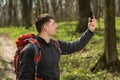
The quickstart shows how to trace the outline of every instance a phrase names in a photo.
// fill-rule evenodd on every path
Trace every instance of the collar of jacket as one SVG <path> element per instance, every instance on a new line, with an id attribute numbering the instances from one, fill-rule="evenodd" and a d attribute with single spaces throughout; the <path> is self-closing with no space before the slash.
<path id="1" fill-rule="evenodd" d="M 53 45 L 53 41 L 54 40 L 50 39 L 50 43 L 48 43 L 42 38 L 38 35 L 37 34 L 36 38 L 40 44 L 40 45 L 49 46 Z"/>

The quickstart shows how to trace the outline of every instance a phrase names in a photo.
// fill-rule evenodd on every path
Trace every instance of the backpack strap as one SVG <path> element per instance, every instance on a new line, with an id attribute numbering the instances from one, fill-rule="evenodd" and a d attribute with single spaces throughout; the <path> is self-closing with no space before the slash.
<path id="1" fill-rule="evenodd" d="M 40 63 L 41 57 L 41 47 L 39 43 L 36 39 L 32 40 L 32 38 L 30 41 L 33 45 L 35 49 L 35 54 L 34 58 L 35 66 L 35 80 L 37 80 L 37 76 L 38 66 L 39 61 Z"/>
<path id="2" fill-rule="evenodd" d="M 20 51 L 18 49 L 15 53 L 14 58 L 14 66 L 16 75 L 16 79 L 20 77 L 20 68 L 19 70 L 20 64 L 19 66 L 20 62 Z"/>
<path id="3" fill-rule="evenodd" d="M 62 52 L 60 48 L 60 45 L 57 40 L 54 40 L 53 38 L 53 42 L 55 46 L 59 51 L 61 54 Z"/>

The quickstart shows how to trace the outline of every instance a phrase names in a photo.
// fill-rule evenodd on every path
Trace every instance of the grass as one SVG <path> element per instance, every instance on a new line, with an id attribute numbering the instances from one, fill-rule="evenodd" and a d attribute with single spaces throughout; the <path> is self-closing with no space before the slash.
<path id="1" fill-rule="evenodd" d="M 11 26 L 11 27 L 0 28 L 0 33 L 8 34 L 13 40 L 16 40 L 18 36 L 24 34 L 28 33 L 32 33 L 36 34 L 36 29 L 33 27 L 28 30 L 27 30 L 23 27 L 15 27 Z"/>
<path id="2" fill-rule="evenodd" d="M 61 80 L 118 80 L 120 79 L 120 75 L 116 73 L 110 73 L 105 70 L 104 71 L 100 70 L 102 71 L 96 73 L 92 73 L 90 70 L 94 65 L 102 54 L 103 54 L 104 48 L 104 32 L 103 19 L 100 19 L 100 25 L 101 25 L 99 29 L 98 28 L 95 30 L 95 34 L 94 36 L 86 46 L 86 47 L 79 52 L 73 54 L 67 55 L 65 55 L 61 56 L 60 62 L 61 74 Z M 62 22 L 58 23 L 59 28 L 58 29 L 56 37 L 55 35 L 54 37 L 61 40 L 68 41 L 73 41 L 77 39 L 81 34 L 74 35 L 75 27 L 77 24 L 76 20 L 71 22 Z M 10 37 L 15 41 L 18 36 L 19 35 L 27 33 L 32 33 L 37 34 L 36 32 L 35 25 L 28 30 L 26 30 L 22 27 L 14 27 L 0 28 L 0 33 L 4 33 L 9 34 Z M 120 59 L 120 18 L 116 18 L 116 28 L 117 42 L 118 56 Z"/>

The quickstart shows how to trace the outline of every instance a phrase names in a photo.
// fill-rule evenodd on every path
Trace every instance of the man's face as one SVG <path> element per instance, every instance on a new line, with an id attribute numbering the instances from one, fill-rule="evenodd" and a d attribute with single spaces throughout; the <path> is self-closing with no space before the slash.
<path id="1" fill-rule="evenodd" d="M 50 22 L 46 23 L 45 25 L 45 29 L 48 34 L 48 35 L 52 36 L 56 34 L 57 25 L 54 19 L 50 19 Z"/>

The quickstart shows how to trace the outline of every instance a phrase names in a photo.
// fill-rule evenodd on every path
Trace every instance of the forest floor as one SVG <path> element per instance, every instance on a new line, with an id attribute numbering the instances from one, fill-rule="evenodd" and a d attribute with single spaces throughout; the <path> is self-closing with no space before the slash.
<path id="1" fill-rule="evenodd" d="M 0 80 L 15 80 L 15 74 L 13 65 L 12 61 L 13 62 L 14 55 L 16 50 L 16 47 L 14 41 L 10 39 L 8 35 L 6 34 L 0 34 Z"/>

